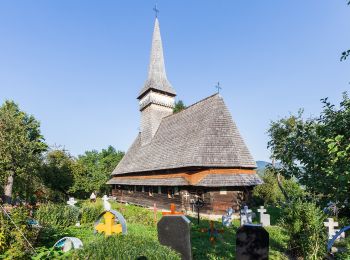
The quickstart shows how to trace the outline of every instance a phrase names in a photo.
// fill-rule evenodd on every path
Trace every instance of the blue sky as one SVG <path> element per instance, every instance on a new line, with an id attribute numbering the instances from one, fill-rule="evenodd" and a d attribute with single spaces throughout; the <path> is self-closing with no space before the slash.
<path id="1" fill-rule="evenodd" d="M 218 1 L 164 1 L 158 1 L 159 15 L 168 78 L 185 104 L 189 105 L 215 92 L 215 84 L 218 80 L 223 88 L 221 93 L 249 148 L 256 160 L 269 160 L 269 153 L 266 147 L 268 139 L 266 132 L 271 121 L 288 115 L 304 108 L 306 117 L 317 115 L 321 110 L 320 98 L 329 97 L 334 104 L 340 101 L 342 92 L 350 90 L 350 61 L 339 62 L 341 51 L 350 48 L 350 9 L 345 0 L 241 1 L 224 0 Z M 42 131 L 49 145 L 62 145 L 75 156 L 87 150 L 104 148 L 110 145 L 125 151 L 138 133 L 139 117 L 137 94 L 146 79 L 150 52 L 151 38 L 154 24 L 153 1 L 89 1 L 85 0 L 29 1 L 0 1 L 0 102 L 9 99 L 15 100 L 21 108 L 41 121 Z"/>

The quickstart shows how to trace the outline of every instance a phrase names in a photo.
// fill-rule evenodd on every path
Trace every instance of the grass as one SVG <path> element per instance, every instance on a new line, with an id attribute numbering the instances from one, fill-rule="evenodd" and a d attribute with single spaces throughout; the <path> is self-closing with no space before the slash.
<path id="1" fill-rule="evenodd" d="M 128 233 L 125 237 L 121 235 L 106 239 L 104 236 L 94 234 L 92 221 L 98 212 L 90 209 L 89 207 L 100 207 L 100 203 L 89 205 L 91 203 L 84 202 L 80 207 L 85 207 L 85 211 L 94 214 L 88 216 L 82 216 L 85 220 L 83 225 L 79 227 L 71 226 L 57 230 L 55 229 L 59 234 L 51 237 L 58 240 L 59 236 L 74 236 L 80 238 L 84 245 L 84 250 L 79 250 L 71 255 L 71 259 L 135 259 L 140 256 L 145 256 L 149 259 L 180 259 L 176 253 L 168 248 L 160 245 L 157 238 L 157 230 L 153 211 L 139 207 L 130 205 L 124 205 L 117 203 L 112 203 L 112 208 L 117 210 L 122 213 L 127 222 Z M 235 250 L 236 232 L 239 227 L 239 221 L 235 220 L 230 228 L 223 228 L 221 222 L 215 222 L 216 229 L 224 229 L 223 233 L 218 235 L 216 242 L 212 244 L 209 240 L 209 234 L 206 232 L 201 232 L 201 229 L 209 227 L 210 221 L 203 219 L 198 226 L 196 218 L 189 217 L 192 223 L 191 228 L 191 235 L 192 253 L 194 259 L 235 259 Z M 284 253 L 287 249 L 287 242 L 288 238 L 283 229 L 277 226 L 273 226 L 266 228 L 270 235 L 270 259 L 288 259 Z M 40 246 L 50 247 L 56 241 L 50 241 L 47 238 Z M 161 217 L 160 211 L 157 215 L 158 221 Z"/>

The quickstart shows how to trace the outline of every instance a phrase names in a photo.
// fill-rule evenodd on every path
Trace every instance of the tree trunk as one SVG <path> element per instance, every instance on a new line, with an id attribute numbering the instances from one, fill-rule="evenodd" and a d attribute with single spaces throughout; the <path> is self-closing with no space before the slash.
<path id="1" fill-rule="evenodd" d="M 4 190 L 4 202 L 7 204 L 11 204 L 12 200 L 12 193 L 14 178 L 13 179 L 13 174 L 12 174 L 8 176 L 6 184 Z"/>

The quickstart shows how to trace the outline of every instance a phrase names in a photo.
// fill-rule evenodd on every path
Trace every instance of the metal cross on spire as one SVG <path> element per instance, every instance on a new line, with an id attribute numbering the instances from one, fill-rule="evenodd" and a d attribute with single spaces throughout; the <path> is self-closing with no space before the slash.
<path id="1" fill-rule="evenodd" d="M 223 88 L 220 86 L 220 82 L 217 82 L 217 85 L 214 87 L 217 88 L 217 93 L 219 94 L 221 89 Z"/>
<path id="2" fill-rule="evenodd" d="M 158 8 L 157 9 L 157 5 L 156 3 L 153 9 L 153 11 L 155 12 L 155 16 L 157 19 L 158 15 L 159 11 L 160 12 Z"/>

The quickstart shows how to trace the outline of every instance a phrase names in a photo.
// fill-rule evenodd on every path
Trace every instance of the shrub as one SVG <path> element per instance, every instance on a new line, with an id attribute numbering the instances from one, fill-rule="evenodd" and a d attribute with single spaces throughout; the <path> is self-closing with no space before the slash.
<path id="1" fill-rule="evenodd" d="M 23 237 L 22 234 L 27 238 L 31 245 L 33 245 L 36 243 L 39 231 L 38 229 L 30 227 L 27 223 L 29 212 L 26 208 L 22 207 L 16 207 L 18 208 L 13 208 L 8 212 L 12 220 L 12 221 L 7 217 L 1 209 L 0 214 L 0 255 L 3 255 L 5 259 L 26 259 L 29 255 L 33 253 L 32 249 L 28 243 Z M 12 223 L 14 222 L 16 226 Z"/>
<path id="2" fill-rule="evenodd" d="M 299 199 L 297 199 L 285 204 L 283 208 L 282 224 L 289 236 L 289 249 L 292 255 L 297 257 L 301 256 L 305 259 L 322 259 L 326 252 L 325 251 L 327 240 L 326 231 L 323 224 L 326 217 L 320 208 L 318 208 L 314 202 L 305 202 Z"/>
<path id="3" fill-rule="evenodd" d="M 264 203 L 266 205 L 272 205 L 277 206 L 286 201 L 284 196 L 279 187 L 277 179 L 277 173 L 278 169 L 272 168 L 266 168 L 263 177 L 264 184 L 254 187 L 253 192 L 253 198 L 256 204 L 260 204 Z M 290 199 L 295 199 L 300 198 L 306 195 L 306 193 L 302 187 L 293 179 L 287 179 L 281 176 L 281 181 L 283 188 L 287 194 Z"/>
<path id="4" fill-rule="evenodd" d="M 78 222 L 79 216 L 79 209 L 75 207 L 68 206 L 61 204 L 56 204 L 49 203 L 45 204 L 42 204 L 39 208 L 35 213 L 35 216 L 41 225 L 51 225 L 57 227 L 67 227 L 73 225 L 74 225 Z"/>
<path id="5" fill-rule="evenodd" d="M 86 244 L 82 250 L 76 250 L 70 258 L 75 259 L 130 259 L 134 260 L 141 256 L 143 256 L 149 259 L 181 259 L 179 255 L 175 252 L 169 248 L 161 245 L 156 240 L 150 239 L 145 239 L 141 236 L 129 234 L 124 236 L 122 235 L 115 236 L 111 236 L 106 238 L 104 236 L 100 235 L 90 243 Z"/>
<path id="6" fill-rule="evenodd" d="M 80 220 L 82 224 L 90 223 L 94 223 L 99 215 L 104 211 L 104 209 L 101 201 L 99 199 L 98 201 L 94 203 L 88 202 L 84 202 L 81 206 L 81 220 Z"/>

